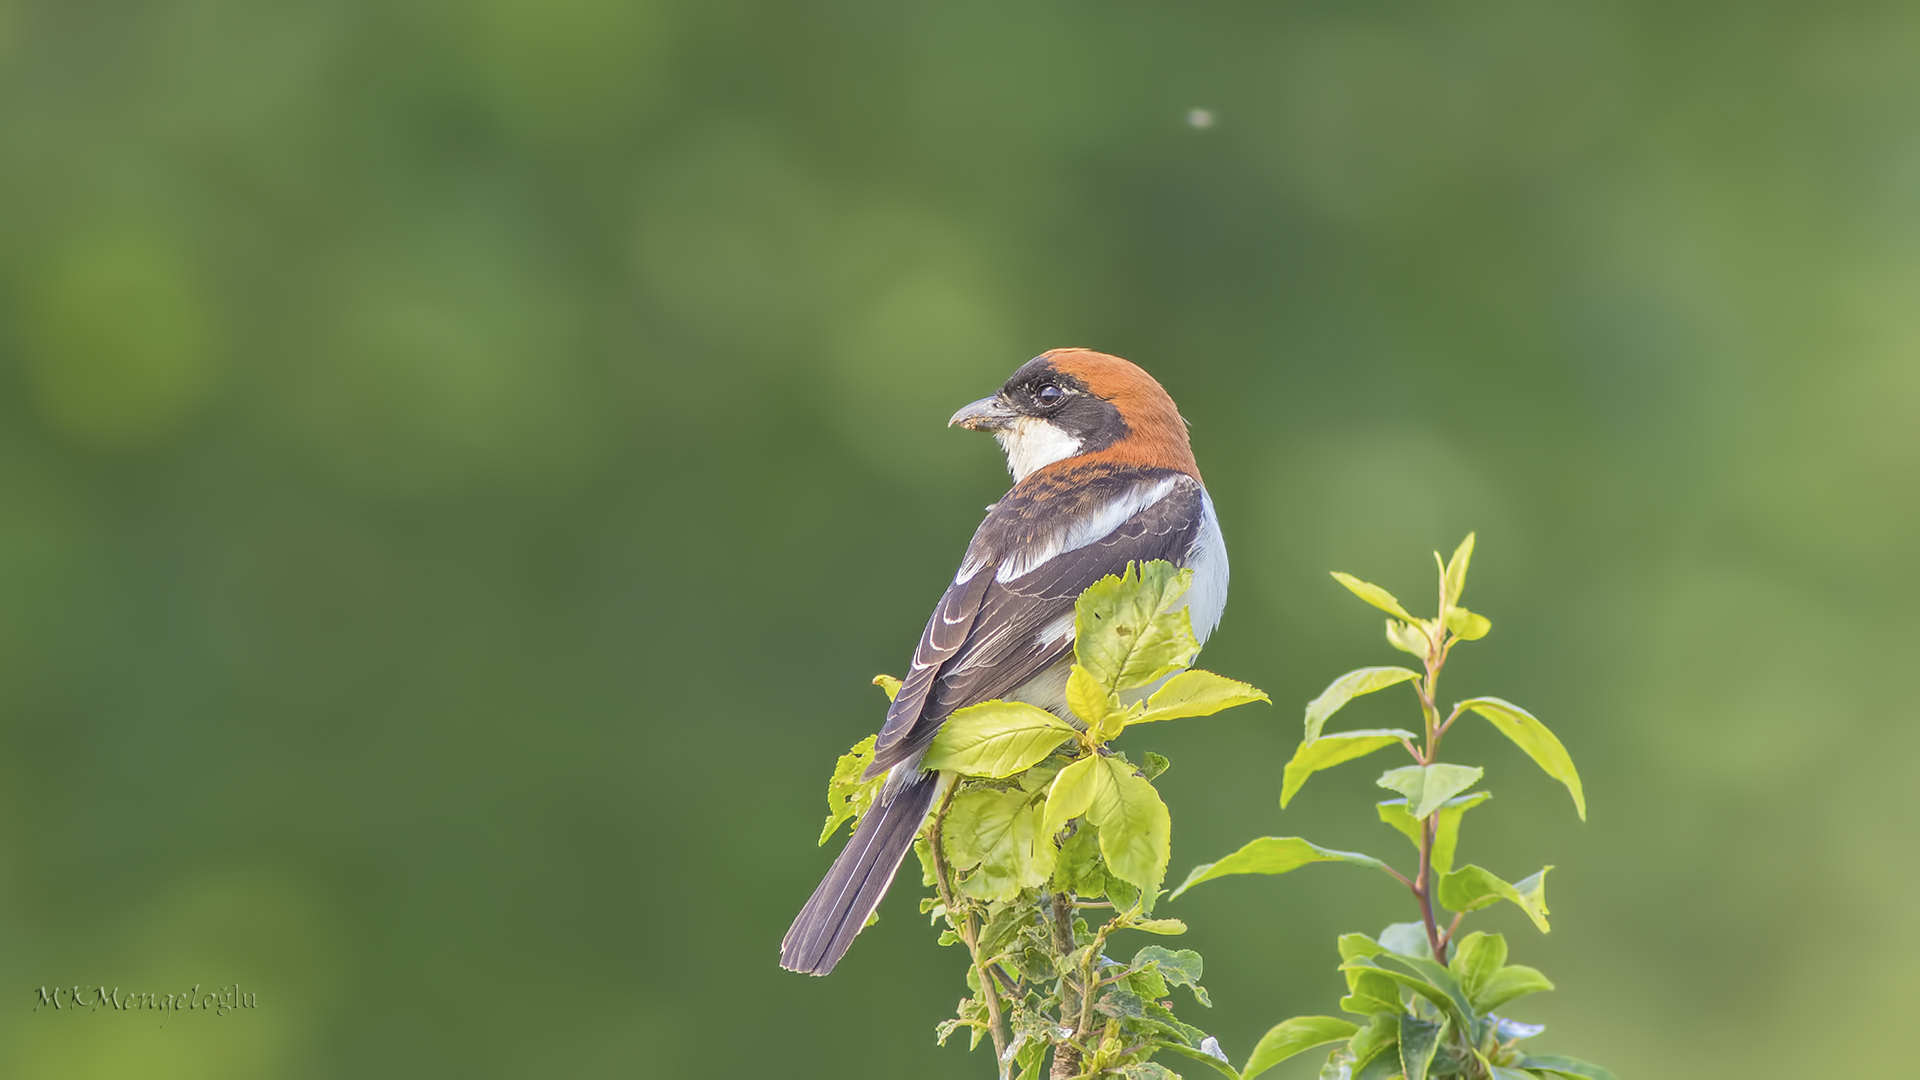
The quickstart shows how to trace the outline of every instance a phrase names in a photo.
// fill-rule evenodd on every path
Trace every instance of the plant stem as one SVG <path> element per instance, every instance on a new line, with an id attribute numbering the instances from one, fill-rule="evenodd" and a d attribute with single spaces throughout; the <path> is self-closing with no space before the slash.
<path id="1" fill-rule="evenodd" d="M 1120 920 L 1118 916 L 1102 927 L 1096 934 L 1093 942 L 1088 950 L 1088 959 L 1083 969 L 1085 973 L 1081 983 L 1086 989 L 1081 998 L 1081 1014 L 1077 1030 L 1082 1033 L 1091 1029 L 1095 995 L 1093 991 L 1097 989 L 1096 976 L 1105 939 Z"/>
<path id="2" fill-rule="evenodd" d="M 1434 915 L 1433 896 L 1432 852 L 1436 841 L 1436 810 L 1422 820 L 1418 870 L 1412 891 L 1418 903 L 1434 961 L 1444 965 L 1447 961 L 1448 940 L 1442 938 Z M 1436 704 L 1438 678 L 1446 658 L 1446 642 L 1434 641 L 1425 659 L 1426 676 L 1418 682 L 1419 696 L 1425 722 L 1426 744 L 1419 761 L 1424 767 L 1436 761 L 1440 738 L 1458 713 L 1457 708 L 1444 724 L 1440 722 Z M 1443 574 L 1441 611 L 1446 611 Z M 1439 632 L 1443 640 L 1450 635 L 1442 627 Z"/>
<path id="3" fill-rule="evenodd" d="M 1422 823 L 1419 868 L 1413 891 L 1421 909 L 1422 917 L 1432 953 L 1436 962 L 1444 965 L 1447 961 L 1446 942 L 1442 940 L 1434 915 L 1432 897 L 1431 853 L 1435 840 L 1436 827 L 1434 817 L 1430 814 Z"/>
<path id="4" fill-rule="evenodd" d="M 1051 1080 L 1066 1080 L 1079 1074 L 1081 1057 L 1077 1042 L 1080 1032 L 1078 1018 L 1081 1003 L 1090 993 L 1084 982 L 1075 988 L 1072 980 L 1063 975 L 1061 979 L 1060 1021 L 1063 1027 L 1072 1025 L 1067 1034 L 1055 1042 L 1050 1073 Z M 1051 900 L 1052 916 L 1051 926 L 1055 955 L 1063 957 L 1070 956 L 1075 948 L 1073 929 L 1074 902 L 1070 893 L 1054 893 Z"/>
<path id="5" fill-rule="evenodd" d="M 957 926 L 968 949 L 988 1014 L 989 1030 L 995 1050 L 997 1074 L 1004 1080 L 1010 1075 L 1011 1063 L 1006 1059 L 1007 1041 L 994 975 L 980 957 L 977 927 L 971 909 L 959 916 Z M 958 914 L 942 845 L 942 825 L 959 786 L 956 781 L 948 790 L 928 829 L 928 841 L 938 889 L 950 923 L 954 923 Z"/>

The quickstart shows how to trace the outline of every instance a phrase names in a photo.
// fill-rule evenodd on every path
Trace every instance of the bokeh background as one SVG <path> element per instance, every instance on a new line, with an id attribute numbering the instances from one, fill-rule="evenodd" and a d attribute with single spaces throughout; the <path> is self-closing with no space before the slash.
<path id="1" fill-rule="evenodd" d="M 1467 854 L 1515 876 L 1552 861 L 1553 935 L 1497 912 L 1484 920 L 1562 986 L 1515 1011 L 1548 1024 L 1545 1047 L 1610 1063 L 1623 1077 L 1899 1075 L 1919 953 L 1912 687 L 1920 442 L 1920 12 L 1912 2 L 1271 3 L 534 0 L 0 0 L 0 993 L 0 1075 L 27 1077 L 990 1076 L 987 1055 L 931 1043 L 961 990 L 959 954 L 936 948 L 906 886 L 829 980 L 777 971 L 776 942 L 832 855 L 813 846 L 833 757 L 881 721 L 874 672 L 898 672 L 973 526 L 1006 482 L 995 447 L 942 422 L 1045 347 L 1091 345 L 1137 359 L 1181 402 L 1236 560 L 1234 597 L 1205 665 L 1270 689 L 1277 703 L 1136 736 L 1173 759 L 1174 876 L 1261 833 L 1397 854 L 1364 764 L 1322 775 L 1284 815 L 1274 799 L 1305 701 L 1347 667 L 1392 661 L 1376 617 L 1325 576 L 1343 568 L 1424 600 L 1433 550 L 1480 532 L 1469 601 L 1496 631 L 1458 656 L 1449 694 L 1499 693 L 1545 717 L 1582 763 L 1593 814 L 1578 824 L 1563 792 L 1487 731 L 1455 736 L 1499 796 L 1472 818 Z M 1409 917 L 1384 880 L 1335 866 L 1208 886 L 1167 910 L 1192 922 L 1216 1005 L 1203 1019 L 1238 1061 L 1278 1018 L 1334 1008 L 1334 935 Z M 78 982 L 164 992 L 240 981 L 261 1007 L 232 1016 L 31 1012 L 34 987 Z M 1397 723 L 1407 702 L 1384 694 L 1342 720 Z"/>

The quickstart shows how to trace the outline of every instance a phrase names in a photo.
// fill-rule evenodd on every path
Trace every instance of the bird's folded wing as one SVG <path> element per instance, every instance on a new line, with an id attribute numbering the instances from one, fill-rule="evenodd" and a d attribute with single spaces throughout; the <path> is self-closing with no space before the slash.
<path id="1" fill-rule="evenodd" d="M 980 527 L 961 572 L 933 614 L 877 742 L 868 776 L 877 775 L 898 763 L 918 759 L 950 713 L 979 702 L 1001 698 L 1066 656 L 1071 650 L 1075 602 L 1081 592 L 1104 576 L 1121 573 L 1129 563 L 1161 559 L 1184 565 L 1198 535 L 1203 514 L 1203 490 L 1187 476 L 1157 470 L 1130 470 L 1093 486 L 1105 497 L 1093 512 L 1073 515 L 1081 529 L 1055 527 L 1053 538 L 1003 542 L 1020 525 L 1017 499 L 1004 500 Z M 1097 523 L 1097 535 L 1087 535 L 1086 523 Z"/>

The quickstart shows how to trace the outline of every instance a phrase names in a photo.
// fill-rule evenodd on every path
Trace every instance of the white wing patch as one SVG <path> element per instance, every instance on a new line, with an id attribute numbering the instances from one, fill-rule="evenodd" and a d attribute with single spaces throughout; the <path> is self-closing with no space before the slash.
<path id="1" fill-rule="evenodd" d="M 1043 644 L 1051 644 L 1065 640 L 1070 640 L 1074 637 L 1076 624 L 1076 611 L 1070 611 L 1043 627 L 1035 637 L 1036 642 Z"/>
<path id="2" fill-rule="evenodd" d="M 1140 486 L 1115 499 L 1097 512 L 1057 532 L 1030 548 L 1010 554 L 1000 565 L 996 573 L 996 580 L 1005 583 L 1026 575 L 1053 558 L 1096 542 L 1107 536 L 1129 519 L 1165 498 L 1184 477 L 1170 476 L 1150 485 Z"/>
<path id="3" fill-rule="evenodd" d="M 988 565 L 987 560 L 980 558 L 970 551 L 957 572 L 953 583 L 957 585 L 963 584 Z"/>

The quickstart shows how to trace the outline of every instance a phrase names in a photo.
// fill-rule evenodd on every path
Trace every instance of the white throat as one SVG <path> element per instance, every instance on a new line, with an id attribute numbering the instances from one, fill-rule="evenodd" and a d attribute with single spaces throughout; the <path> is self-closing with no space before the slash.
<path id="1" fill-rule="evenodd" d="M 1049 421 L 1034 417 L 1021 416 L 1010 425 L 993 432 L 1006 454 L 1009 469 L 1016 484 L 1040 468 L 1079 454 L 1082 445 L 1081 441 Z"/>

